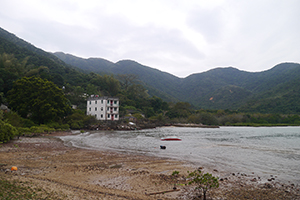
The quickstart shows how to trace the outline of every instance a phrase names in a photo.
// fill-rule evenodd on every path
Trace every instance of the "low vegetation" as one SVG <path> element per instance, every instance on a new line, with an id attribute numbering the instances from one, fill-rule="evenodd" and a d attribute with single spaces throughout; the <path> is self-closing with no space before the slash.
<path id="1" fill-rule="evenodd" d="M 13 180 L 7 180 L 0 177 L 0 199 L 33 199 L 31 200 L 38 199 L 62 199 L 64 198 L 57 194 L 45 191 L 44 189 L 32 187 L 30 183 Z"/>
<path id="2" fill-rule="evenodd" d="M 191 181 L 189 181 L 189 185 L 193 184 L 196 185 L 195 190 L 197 190 L 201 191 L 203 196 L 203 200 L 206 200 L 206 193 L 212 188 L 218 188 L 219 186 L 218 178 L 213 176 L 209 173 L 205 173 L 205 174 L 198 169 L 192 172 L 187 172 L 189 173 L 188 178 L 191 178 Z M 201 195 L 202 194 L 198 195 L 201 196 Z"/>

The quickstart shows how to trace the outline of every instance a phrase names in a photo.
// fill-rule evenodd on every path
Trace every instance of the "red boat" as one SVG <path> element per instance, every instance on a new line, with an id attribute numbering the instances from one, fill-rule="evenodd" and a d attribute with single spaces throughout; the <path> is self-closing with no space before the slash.
<path id="1" fill-rule="evenodd" d="M 167 136 L 169 137 L 161 138 L 161 141 L 181 141 L 181 138 L 180 138 L 176 136 Z"/>

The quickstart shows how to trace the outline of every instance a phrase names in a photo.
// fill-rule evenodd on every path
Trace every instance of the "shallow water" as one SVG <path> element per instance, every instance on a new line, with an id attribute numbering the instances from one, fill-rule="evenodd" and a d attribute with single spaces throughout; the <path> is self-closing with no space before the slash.
<path id="1" fill-rule="evenodd" d="M 239 172 L 249 174 L 253 172 L 261 177 L 268 178 L 272 175 L 277 177 L 280 181 L 300 184 L 300 127 L 232 127 L 210 128 L 191 128 L 166 127 L 153 129 L 136 131 L 102 131 L 59 137 L 66 143 L 81 148 L 118 151 L 178 159 L 188 161 L 198 166 L 204 166 L 216 169 L 222 172 Z M 160 141 L 160 138 L 167 136 L 179 136 L 183 141 Z M 160 149 L 160 145 L 166 146 L 165 150 Z"/>

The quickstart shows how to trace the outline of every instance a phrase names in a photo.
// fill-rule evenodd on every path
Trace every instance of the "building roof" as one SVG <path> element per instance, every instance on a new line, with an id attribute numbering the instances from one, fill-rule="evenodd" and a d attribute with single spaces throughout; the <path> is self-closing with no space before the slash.
<path id="1" fill-rule="evenodd" d="M 102 96 L 101 97 L 97 95 L 92 95 L 86 99 L 89 100 L 119 100 L 119 98 L 118 97 L 114 97 Z"/>

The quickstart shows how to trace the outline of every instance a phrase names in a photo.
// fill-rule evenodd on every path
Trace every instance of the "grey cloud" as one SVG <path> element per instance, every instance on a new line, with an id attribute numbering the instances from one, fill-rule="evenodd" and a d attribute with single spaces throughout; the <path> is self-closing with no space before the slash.
<path id="1" fill-rule="evenodd" d="M 300 43 L 299 33 L 300 29 L 299 22 L 300 14 L 298 10 L 300 6 L 300 1 L 294 0 L 285 1 L 277 0 L 270 0 L 260 1 L 256 0 L 246 1 L 228 0 L 218 7 L 212 8 L 196 7 L 187 14 L 186 26 L 203 35 L 206 41 L 206 45 L 200 47 L 193 43 L 192 38 L 186 38 L 186 32 L 175 26 L 160 25 L 150 21 L 141 25 L 127 18 L 126 13 L 110 14 L 101 6 L 94 7 L 90 6 L 86 9 L 80 9 L 79 4 L 67 2 L 67 5 L 60 5 L 60 0 L 48 2 L 50 11 L 58 5 L 60 13 L 64 11 L 74 14 L 74 21 L 69 24 L 69 18 L 64 15 L 65 19 L 59 21 L 51 15 L 39 15 L 44 11 L 31 5 L 27 8 L 15 8 L 12 1 L 5 0 L 3 5 L 8 8 L 0 11 L 0 26 L 38 47 L 48 51 L 62 51 L 83 57 L 100 57 L 115 62 L 124 59 L 131 59 L 151 67 L 158 68 L 181 77 L 220 66 L 233 66 L 248 71 L 260 71 L 268 69 L 281 62 L 290 61 L 299 62 L 300 54 L 298 50 Z M 178 9 L 178 13 L 183 10 L 173 4 L 174 9 Z"/>
<path id="2" fill-rule="evenodd" d="M 188 14 L 187 23 L 190 27 L 202 34 L 205 37 L 208 42 L 215 43 L 220 41 L 222 36 L 223 29 L 224 23 L 222 19 L 222 11 L 219 7 L 211 10 L 207 10 L 200 8 L 198 8 L 192 11 Z"/>

